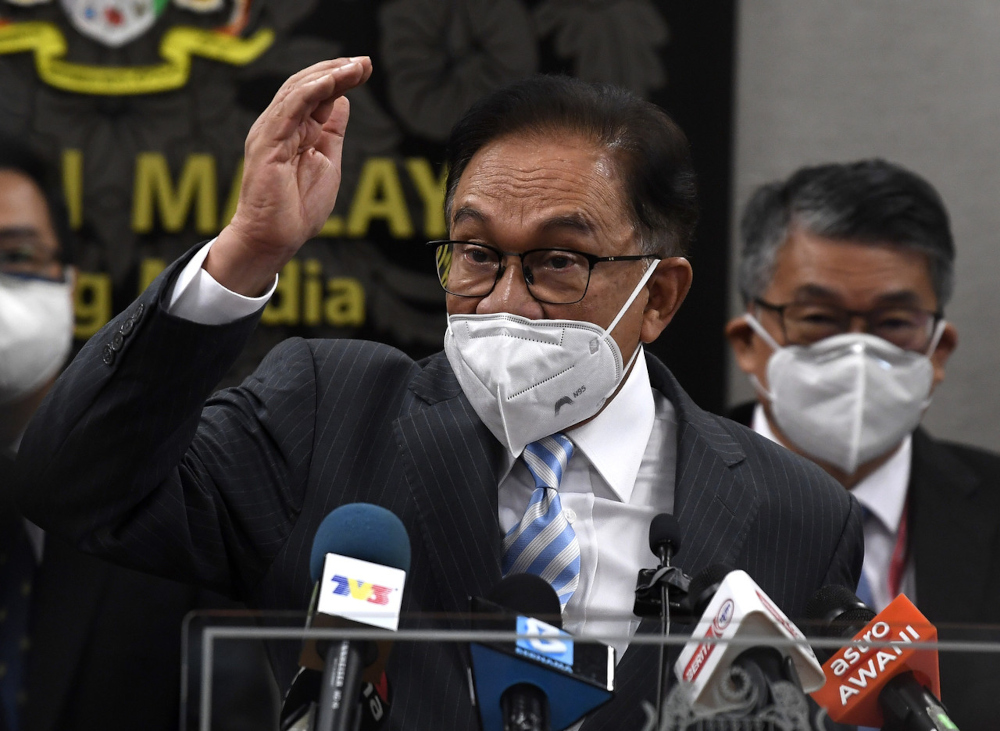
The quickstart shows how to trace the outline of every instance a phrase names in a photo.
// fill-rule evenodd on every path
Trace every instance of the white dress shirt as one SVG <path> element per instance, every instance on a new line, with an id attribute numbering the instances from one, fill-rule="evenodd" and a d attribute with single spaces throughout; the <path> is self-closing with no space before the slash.
<path id="1" fill-rule="evenodd" d="M 581 580 L 565 611 L 565 629 L 575 634 L 615 635 L 614 646 L 620 659 L 640 621 L 632 613 L 638 569 L 656 567 L 657 561 L 648 546 L 648 526 L 654 514 L 673 511 L 677 427 L 674 407 L 665 396 L 652 390 L 644 358 L 638 357 L 622 389 L 600 414 L 585 425 L 566 432 L 575 448 L 559 490 L 563 508 L 577 535 L 581 550 Z M 167 309 L 170 314 L 203 324 L 223 324 L 250 314 L 263 307 L 275 289 L 258 298 L 243 297 L 223 287 L 201 267 L 212 242 L 207 243 L 178 275 Z M 499 485 L 499 521 L 503 534 L 520 521 L 535 486 L 525 464 L 508 453 L 508 468 Z"/>
<path id="2" fill-rule="evenodd" d="M 912 438 L 908 435 L 890 458 L 876 470 L 867 476 L 850 490 L 867 512 L 863 527 L 865 548 L 863 572 L 870 588 L 876 605 L 871 608 L 879 612 L 895 598 L 890 589 L 889 576 L 892 557 L 899 535 L 900 525 L 906 502 L 911 469 Z M 914 563 L 911 556 L 907 556 L 899 591 L 916 604 Z M 762 407 L 758 403 L 754 412 L 752 428 L 759 434 L 780 444 L 770 427 Z"/>
<path id="3" fill-rule="evenodd" d="M 563 510 L 579 541 L 581 553 L 581 580 L 565 610 L 564 629 L 574 634 L 615 635 L 617 639 L 610 641 L 621 658 L 640 620 L 632 614 L 638 570 L 655 567 L 657 562 L 648 545 L 649 522 L 657 513 L 673 511 L 677 419 L 672 405 L 662 394 L 652 391 L 644 358 L 640 356 L 621 390 L 599 415 L 581 427 L 564 432 L 574 445 L 574 453 L 567 466 L 559 491 Z M 499 519 L 502 534 L 519 523 L 536 485 L 523 461 L 508 454 L 509 472 L 499 483 Z"/>
<path id="4" fill-rule="evenodd" d="M 275 290 L 278 279 L 277 274 L 271 288 L 259 297 L 246 297 L 230 290 L 217 282 L 202 266 L 215 239 L 202 247 L 181 271 L 174 285 L 167 308 L 169 314 L 204 325 L 222 325 L 252 314 L 265 306 Z"/>

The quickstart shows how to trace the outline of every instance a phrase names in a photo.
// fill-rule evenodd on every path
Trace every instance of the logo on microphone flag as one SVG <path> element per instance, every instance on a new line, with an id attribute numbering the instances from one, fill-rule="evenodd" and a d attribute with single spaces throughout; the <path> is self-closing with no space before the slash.
<path id="1" fill-rule="evenodd" d="M 548 665 L 572 672 L 574 660 L 574 645 L 570 634 L 544 622 L 530 617 L 517 616 L 516 630 L 519 635 L 528 635 L 531 639 L 519 639 L 516 643 L 517 654 L 526 656 Z"/>
<path id="2" fill-rule="evenodd" d="M 838 651 L 823 666 L 828 682 L 811 696 L 824 709 L 832 720 L 839 723 L 870 725 L 872 718 L 882 718 L 878 700 L 881 689 L 899 672 L 912 671 L 919 682 L 940 699 L 939 669 L 936 650 L 922 649 L 914 643 L 937 642 L 937 630 L 910 601 L 905 595 L 900 594 L 852 639 L 853 644 Z"/>
<path id="3" fill-rule="evenodd" d="M 402 570 L 331 553 L 326 556 L 322 580 L 319 586 L 317 612 L 347 619 L 373 626 L 393 630 L 397 630 L 406 575 Z"/>
<path id="4" fill-rule="evenodd" d="M 747 649 L 746 645 L 728 642 L 736 637 L 764 646 L 776 639 L 791 640 L 797 644 L 781 648 L 792 660 L 803 688 L 808 691 L 818 689 L 826 681 L 822 670 L 804 636 L 747 573 L 737 570 L 728 574 L 707 607 L 674 666 L 675 673 L 688 687 L 692 705 L 700 709 L 718 709 L 726 706 L 721 688 L 726 672 L 719 672 L 729 667 L 737 656 Z"/>

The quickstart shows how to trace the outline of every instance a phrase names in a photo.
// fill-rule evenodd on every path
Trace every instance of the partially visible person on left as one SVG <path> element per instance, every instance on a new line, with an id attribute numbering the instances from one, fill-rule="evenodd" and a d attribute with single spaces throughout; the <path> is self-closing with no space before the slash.
<path id="1" fill-rule="evenodd" d="M 69 357 L 73 341 L 75 268 L 67 219 L 57 193 L 49 186 L 43 163 L 14 141 L 0 139 L 0 731 L 120 731 L 140 727 L 149 731 L 172 731 L 179 728 L 182 624 L 190 610 L 232 605 L 202 589 L 122 568 L 86 554 L 25 519 L 15 505 L 9 480 L 23 431 Z M 222 659 L 226 671 L 221 694 L 230 723 L 240 718 L 252 725 L 223 725 L 216 728 L 268 729 L 276 712 L 277 696 L 260 647 L 236 642 Z"/>

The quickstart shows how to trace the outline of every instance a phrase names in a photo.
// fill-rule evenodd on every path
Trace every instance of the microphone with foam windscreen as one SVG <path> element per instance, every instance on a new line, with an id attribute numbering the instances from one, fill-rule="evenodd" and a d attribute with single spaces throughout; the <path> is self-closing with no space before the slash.
<path id="1" fill-rule="evenodd" d="M 684 685 L 693 709 L 700 713 L 730 713 L 747 714 L 771 707 L 786 707 L 793 713 L 800 704 L 804 713 L 806 703 L 803 691 L 812 691 L 823 685 L 825 679 L 820 666 L 800 631 L 756 583 L 745 572 L 717 564 L 691 580 L 688 599 L 694 602 L 692 609 L 702 608 L 701 619 L 674 666 L 675 672 Z M 798 644 L 777 648 L 771 645 L 774 639 L 793 640 Z M 753 640 L 751 648 L 730 641 L 738 638 Z"/>
<path id="2" fill-rule="evenodd" d="M 503 579 L 486 598 L 471 598 L 474 629 L 513 632 L 526 637 L 513 642 L 470 643 L 475 696 L 483 731 L 561 731 L 613 698 L 615 659 L 614 649 L 597 643 L 579 643 L 561 629 L 561 606 L 555 590 L 540 576 L 516 573 Z"/>
<path id="3" fill-rule="evenodd" d="M 649 578 L 648 588 L 659 592 L 659 609 L 661 642 L 658 649 L 658 662 L 656 704 L 656 719 L 658 727 L 662 717 L 663 701 L 668 670 L 665 643 L 670 631 L 671 613 L 671 589 L 675 589 L 673 593 L 678 595 L 677 588 L 686 589 L 683 585 L 685 577 L 679 568 L 671 566 L 671 560 L 680 548 L 681 534 L 680 525 L 675 517 L 668 513 L 654 515 L 649 528 L 649 545 L 652 552 L 659 560 L 659 565 L 653 576 Z M 641 585 L 637 589 L 637 599 L 641 589 Z M 642 572 L 640 572 L 640 583 L 642 580 Z"/>
<path id="4" fill-rule="evenodd" d="M 337 508 L 325 517 L 315 534 L 310 559 L 310 572 L 315 583 L 306 628 L 375 627 L 396 630 L 398 624 L 406 575 L 410 562 L 410 544 L 405 528 L 399 518 L 386 509 L 367 503 L 353 503 Z M 322 641 L 306 640 L 300 658 L 301 670 L 286 695 L 282 711 L 282 729 L 305 727 L 319 731 L 338 729 L 375 728 L 387 712 L 388 689 L 384 671 L 391 643 L 387 641 Z"/>
<path id="5" fill-rule="evenodd" d="M 902 593 L 877 615 L 845 587 L 823 587 L 806 606 L 809 617 L 818 623 L 817 635 L 851 640 L 855 643 L 829 654 L 823 666 L 827 681 L 825 686 L 811 695 L 835 722 L 882 728 L 888 731 L 959 731 L 941 702 L 937 651 L 914 648 L 914 642 L 936 642 L 937 630 Z M 872 643 L 893 643 L 876 647 Z"/>

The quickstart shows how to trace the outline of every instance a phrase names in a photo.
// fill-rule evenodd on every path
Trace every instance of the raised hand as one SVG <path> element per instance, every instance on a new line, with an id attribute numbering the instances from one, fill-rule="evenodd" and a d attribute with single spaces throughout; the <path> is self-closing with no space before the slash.
<path id="1" fill-rule="evenodd" d="M 340 185 L 342 148 L 349 114 L 349 102 L 342 94 L 367 81 L 373 68 L 368 56 L 320 62 L 289 77 L 251 128 L 246 141 L 243 177 L 237 209 L 232 221 L 220 234 L 203 267 L 225 287 L 248 296 L 258 296 L 272 284 L 274 276 L 305 242 L 320 231 L 334 205 Z"/>

